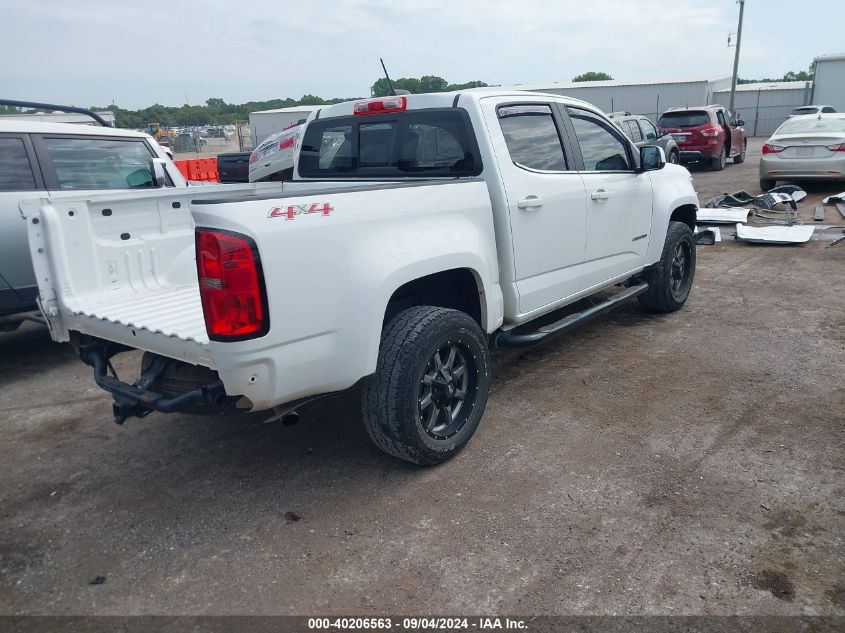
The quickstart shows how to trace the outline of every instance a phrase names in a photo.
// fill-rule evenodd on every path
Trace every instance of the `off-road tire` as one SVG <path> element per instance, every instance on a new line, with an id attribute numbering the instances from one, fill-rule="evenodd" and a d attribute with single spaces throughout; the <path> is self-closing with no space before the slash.
<path id="1" fill-rule="evenodd" d="M 433 465 L 453 457 L 467 444 L 478 426 L 486 406 L 491 380 L 489 352 L 485 334 L 472 318 L 460 311 L 429 306 L 414 306 L 395 315 L 383 328 L 375 375 L 363 390 L 362 405 L 365 428 L 376 446 L 389 455 L 420 465 Z M 450 438 L 438 439 L 425 429 L 421 412 L 423 383 L 435 355 L 439 356 L 444 346 L 457 346 L 463 351 L 468 384 L 476 385 L 471 396 L 462 401 L 462 408 L 457 413 L 466 419 Z"/>
<path id="2" fill-rule="evenodd" d="M 741 164 L 745 161 L 747 149 L 747 141 L 744 141 L 742 146 L 741 153 L 733 158 L 733 164 Z"/>
<path id="3" fill-rule="evenodd" d="M 768 179 L 759 179 L 759 185 L 762 193 L 766 193 L 771 189 L 775 187 L 777 181 Z"/>
<path id="4" fill-rule="evenodd" d="M 710 166 L 711 170 L 716 171 L 720 171 L 724 169 L 726 164 L 727 156 L 727 150 L 725 146 L 722 146 L 719 155 L 710 159 Z"/>
<path id="5" fill-rule="evenodd" d="M 686 223 L 670 221 L 662 254 L 660 260 L 646 271 L 641 278 L 649 284 L 648 290 L 638 297 L 638 302 L 650 311 L 664 313 L 672 312 L 681 308 L 687 300 L 694 279 L 696 260 L 696 250 L 693 232 Z M 683 279 L 678 289 L 673 271 L 679 248 L 684 250 L 687 260 L 687 267 L 683 272 Z"/>

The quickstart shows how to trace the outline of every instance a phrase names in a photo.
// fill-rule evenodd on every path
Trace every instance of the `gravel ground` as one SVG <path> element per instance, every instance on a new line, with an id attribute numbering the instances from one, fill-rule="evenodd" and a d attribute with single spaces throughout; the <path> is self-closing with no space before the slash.
<path id="1" fill-rule="evenodd" d="M 845 246 L 829 249 L 822 240 L 795 247 L 755 246 L 731 241 L 699 249 L 699 267 L 691 299 L 680 313 L 654 318 L 633 304 L 536 349 L 494 355 L 494 383 L 485 419 L 466 451 L 440 467 L 421 469 L 390 459 L 373 447 L 363 430 L 355 397 L 347 393 L 313 404 L 296 427 L 261 423 L 262 416 L 207 418 L 155 415 L 118 427 L 110 422 L 110 401 L 67 346 L 52 344 L 44 329 L 30 324 L 0 339 L 0 614 L 85 614 L 530 613 L 553 614 L 845 614 L 843 463 L 845 332 Z M 702 199 L 725 191 L 756 190 L 757 140 L 745 165 L 693 173 Z M 817 189 L 801 206 L 808 209 L 837 186 Z M 132 373 L 139 357 L 119 358 L 118 372 Z"/>

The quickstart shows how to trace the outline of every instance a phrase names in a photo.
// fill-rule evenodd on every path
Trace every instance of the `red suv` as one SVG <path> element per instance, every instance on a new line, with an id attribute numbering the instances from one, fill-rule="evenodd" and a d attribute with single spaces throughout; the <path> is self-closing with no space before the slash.
<path id="1" fill-rule="evenodd" d="M 729 110 L 719 105 L 697 107 L 672 108 L 663 113 L 658 121 L 658 126 L 673 137 L 678 144 L 681 162 L 706 162 L 714 170 L 723 170 L 728 158 L 732 158 L 735 165 L 745 161 L 747 137 L 744 127 L 745 122 L 737 119 Z"/>

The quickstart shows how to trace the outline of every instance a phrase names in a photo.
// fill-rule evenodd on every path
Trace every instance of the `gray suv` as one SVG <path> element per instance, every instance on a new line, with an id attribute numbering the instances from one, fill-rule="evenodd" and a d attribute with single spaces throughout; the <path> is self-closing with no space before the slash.
<path id="1" fill-rule="evenodd" d="M 666 134 L 657 128 L 647 117 L 640 115 L 632 115 L 628 112 L 612 112 L 608 116 L 614 124 L 639 147 L 646 145 L 656 145 L 663 148 L 667 161 L 674 164 L 678 164 L 680 160 L 679 150 L 676 142 L 671 135 Z"/>

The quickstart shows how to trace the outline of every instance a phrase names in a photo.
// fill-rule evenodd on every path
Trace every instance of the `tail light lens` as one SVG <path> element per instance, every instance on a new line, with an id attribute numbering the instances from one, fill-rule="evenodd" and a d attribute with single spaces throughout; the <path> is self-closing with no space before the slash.
<path id="1" fill-rule="evenodd" d="M 211 340 L 224 341 L 244 340 L 263 336 L 269 329 L 269 318 L 266 294 L 259 256 L 254 241 L 248 237 L 237 233 L 220 230 L 196 229 L 196 256 L 200 293 L 207 333 Z"/>
<path id="2" fill-rule="evenodd" d="M 782 152 L 786 148 L 778 145 L 768 144 L 764 144 L 762 147 L 762 154 L 764 155 Z"/>
<path id="3" fill-rule="evenodd" d="M 845 152 L 845 143 L 840 143 L 842 144 L 830 145 L 832 146 L 827 146 L 827 149 L 834 152 Z"/>
<path id="4" fill-rule="evenodd" d="M 281 139 L 279 145 L 279 149 L 281 150 L 294 147 L 297 135 L 293 134 L 288 137 Z"/>
<path id="5" fill-rule="evenodd" d="M 255 163 L 258 159 L 258 154 L 257 149 L 256 151 L 252 152 L 249 158 L 249 164 L 251 164 Z"/>
<path id="6" fill-rule="evenodd" d="M 708 128 L 700 131 L 701 136 L 708 137 L 718 137 L 720 130 L 720 128 Z"/>
<path id="7" fill-rule="evenodd" d="M 356 116 L 369 114 L 398 112 L 405 111 L 407 107 L 407 99 L 403 96 L 392 96 L 374 100 L 355 102 L 353 111 Z"/>

